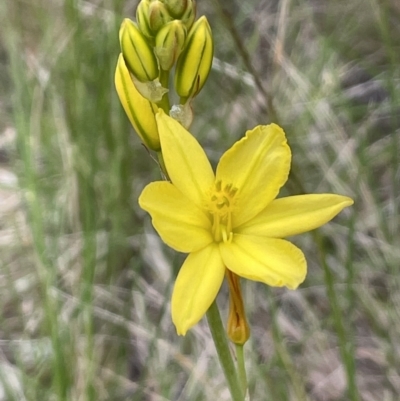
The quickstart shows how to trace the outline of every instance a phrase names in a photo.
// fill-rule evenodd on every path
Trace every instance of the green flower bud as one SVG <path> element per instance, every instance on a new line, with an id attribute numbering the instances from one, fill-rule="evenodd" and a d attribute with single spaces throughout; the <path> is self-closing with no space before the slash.
<path id="1" fill-rule="evenodd" d="M 159 74 L 158 64 L 153 50 L 146 40 L 144 36 L 133 21 L 129 19 L 124 19 L 121 26 L 120 33 L 120 40 L 121 50 L 126 64 L 130 72 L 141 82 L 147 82 L 152 81 L 157 78 Z"/>
<path id="2" fill-rule="evenodd" d="M 136 10 L 136 18 L 139 28 L 144 35 L 150 40 L 154 38 L 153 33 L 150 27 L 149 22 L 149 9 L 151 2 L 151 0 L 142 0 L 138 5 L 138 6 Z"/>
<path id="3" fill-rule="evenodd" d="M 180 20 L 175 20 L 168 23 L 161 28 L 157 34 L 155 45 L 155 52 L 161 68 L 167 71 L 171 69 L 175 63 L 182 51 L 183 50 L 186 38 L 186 28 Z"/>
<path id="4" fill-rule="evenodd" d="M 152 1 L 149 7 L 149 17 L 148 15 L 149 22 L 149 26 L 154 35 L 167 23 L 174 19 L 169 13 L 165 5 L 159 0 L 154 0 L 156 1 Z"/>
<path id="5" fill-rule="evenodd" d="M 177 19 L 181 19 L 180 18 L 186 9 L 188 4 L 188 0 L 164 0 L 164 4 L 165 4 L 170 14 Z"/>
<path id="6" fill-rule="evenodd" d="M 185 48 L 179 57 L 177 63 L 174 80 L 175 90 L 181 98 L 181 103 L 185 103 L 187 99 L 191 98 L 197 95 L 205 83 L 211 68 L 213 56 L 213 39 L 210 27 L 206 18 L 203 16 L 194 24 L 186 40 Z"/>
<path id="7" fill-rule="evenodd" d="M 121 53 L 119 56 L 115 73 L 115 84 L 118 95 L 122 105 L 131 123 L 144 144 L 149 148 L 156 151 L 160 151 L 160 143 L 157 125 L 155 118 L 158 108 L 155 104 L 150 102 L 140 94 L 133 83 L 131 76 L 125 63 L 123 55 Z"/>
<path id="8" fill-rule="evenodd" d="M 185 25 L 188 31 L 188 33 L 193 24 L 196 16 L 196 4 L 195 0 L 188 0 L 188 3 L 186 8 L 184 12 L 180 18 Z"/>

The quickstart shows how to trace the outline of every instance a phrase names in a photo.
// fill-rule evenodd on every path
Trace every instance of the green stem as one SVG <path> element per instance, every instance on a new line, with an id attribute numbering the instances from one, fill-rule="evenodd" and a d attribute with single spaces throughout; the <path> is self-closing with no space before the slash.
<path id="1" fill-rule="evenodd" d="M 160 102 L 157 103 L 157 106 L 163 109 L 164 112 L 168 115 L 169 115 L 170 108 L 170 104 L 168 92 L 166 93 L 165 93 Z M 163 87 L 168 89 L 169 87 L 169 71 L 160 70 L 160 74 L 159 79 L 160 82 Z"/>
<path id="2" fill-rule="evenodd" d="M 237 363 L 239 379 L 242 387 L 243 394 L 247 395 L 247 389 L 248 387 L 246 370 L 245 366 L 244 353 L 244 345 L 242 344 L 235 344 L 236 348 Z"/>
<path id="3" fill-rule="evenodd" d="M 321 263 L 323 267 L 325 283 L 330 306 L 332 309 L 333 320 L 338 337 L 340 354 L 344 365 L 347 376 L 347 391 L 349 400 L 355 401 L 359 401 L 360 398 L 356 381 L 356 371 L 354 353 L 354 345 L 345 327 L 343 315 L 337 294 L 335 288 L 335 278 L 327 261 L 323 239 L 317 229 L 314 233 L 314 238 L 316 242 L 320 256 Z"/>
<path id="4" fill-rule="evenodd" d="M 210 329 L 217 352 L 221 365 L 225 375 L 232 398 L 232 401 L 243 401 L 244 398 L 242 390 L 231 354 L 218 308 L 216 301 L 214 301 L 207 312 L 207 318 Z"/>
<path id="5" fill-rule="evenodd" d="M 283 372 L 285 372 L 293 389 L 294 399 L 298 401 L 307 401 L 308 399 L 305 388 L 305 384 L 301 375 L 295 365 L 292 357 L 285 343 L 278 321 L 278 307 L 274 296 L 270 288 L 266 287 L 265 291 L 270 308 L 272 324 L 271 326 L 273 342 L 274 342 L 274 347 L 279 365 Z M 286 396 L 285 399 L 289 399 Z"/>

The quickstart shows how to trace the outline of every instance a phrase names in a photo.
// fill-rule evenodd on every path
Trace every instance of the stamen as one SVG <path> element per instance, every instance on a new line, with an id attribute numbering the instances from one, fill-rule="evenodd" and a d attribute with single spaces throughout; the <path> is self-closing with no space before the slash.
<path id="1" fill-rule="evenodd" d="M 220 180 L 215 183 L 214 189 L 210 195 L 210 204 L 209 208 L 213 221 L 212 231 L 216 242 L 231 242 L 233 237 L 232 228 L 232 214 L 234 207 L 234 197 L 238 189 L 233 186 L 232 182 L 225 185 Z"/>

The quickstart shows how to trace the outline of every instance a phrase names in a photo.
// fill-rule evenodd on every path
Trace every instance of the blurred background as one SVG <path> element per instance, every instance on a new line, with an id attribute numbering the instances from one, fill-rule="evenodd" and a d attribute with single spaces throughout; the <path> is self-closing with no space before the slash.
<path id="1" fill-rule="evenodd" d="M 205 319 L 184 337 L 178 337 L 170 319 L 169 302 L 174 279 L 185 256 L 166 248 L 152 229 L 149 218 L 139 207 L 136 199 L 147 182 L 161 178 L 158 166 L 136 136 L 119 102 L 114 87 L 114 71 L 119 50 L 118 30 L 123 17 L 134 18 L 137 0 L 1 0 L 0 13 L 0 401 L 99 401 L 103 400 L 186 401 L 230 400 Z M 304 251 L 309 265 L 308 277 L 298 290 L 272 289 L 256 282 L 243 282 L 252 335 L 245 347 L 251 399 L 265 401 L 398 401 L 400 397 L 400 47 L 400 2 L 396 0 L 231 0 L 198 0 L 198 16 L 206 15 L 214 32 L 215 62 L 204 89 L 193 103 L 195 120 L 191 130 L 205 148 L 213 163 L 249 128 L 275 120 L 285 129 L 293 153 L 292 174 L 282 194 L 333 192 L 353 197 L 355 204 L 315 234 L 307 234 L 290 239 Z M 225 320 L 227 312 L 227 289 L 223 287 L 218 300 Z"/>

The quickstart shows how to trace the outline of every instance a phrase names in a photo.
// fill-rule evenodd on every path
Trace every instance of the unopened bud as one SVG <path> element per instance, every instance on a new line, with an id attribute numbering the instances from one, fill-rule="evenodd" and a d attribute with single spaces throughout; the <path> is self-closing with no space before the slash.
<path id="1" fill-rule="evenodd" d="M 157 34 L 156 39 L 155 52 L 161 68 L 166 71 L 170 70 L 175 63 L 182 51 L 184 47 L 186 36 L 186 29 L 180 20 L 175 20 L 163 26 Z"/>
<path id="2" fill-rule="evenodd" d="M 152 40 L 154 36 L 149 24 L 149 9 L 151 2 L 151 0 L 141 0 L 137 7 L 136 12 L 136 18 L 138 26 L 142 33 L 150 40 Z"/>
<path id="3" fill-rule="evenodd" d="M 148 13 L 149 13 L 148 20 L 149 18 L 149 26 L 154 35 L 166 24 L 174 19 L 169 13 L 165 5 L 159 0 L 156 0 L 151 2 Z"/>
<path id="4" fill-rule="evenodd" d="M 155 113 L 159 110 L 157 106 L 149 101 L 140 94 L 133 83 L 122 54 L 119 55 L 115 75 L 115 84 L 118 95 L 122 105 L 131 123 L 144 144 L 149 148 L 156 151 L 160 151 L 160 143 L 157 125 L 155 118 Z"/>
<path id="5" fill-rule="evenodd" d="M 187 6 L 188 0 L 164 0 L 164 4 L 165 4 L 170 14 L 177 19 L 181 17 Z"/>
<path id="6" fill-rule="evenodd" d="M 196 17 L 196 4 L 195 0 L 188 0 L 187 6 L 182 15 L 180 18 L 186 27 L 188 31 L 188 33 L 193 24 Z"/>
<path id="7" fill-rule="evenodd" d="M 187 37 L 185 47 L 177 61 L 177 66 L 175 72 L 174 83 L 176 91 L 181 98 L 181 103 L 185 103 L 188 98 L 192 98 L 199 93 L 205 83 L 211 68 L 213 56 L 213 40 L 211 30 L 206 17 L 203 16 L 194 24 Z"/>
<path id="8" fill-rule="evenodd" d="M 228 270 L 226 275 L 227 275 L 229 290 L 229 313 L 227 325 L 227 334 L 229 339 L 235 344 L 242 345 L 247 341 L 250 335 L 250 330 L 247 321 L 244 308 L 239 278 L 237 275 Z"/>
<path id="9" fill-rule="evenodd" d="M 129 19 L 124 19 L 120 29 L 120 43 L 123 56 L 128 69 L 135 77 L 135 78 L 141 82 L 147 82 L 152 81 L 158 77 L 159 73 L 157 60 L 152 48 L 134 22 Z"/>

